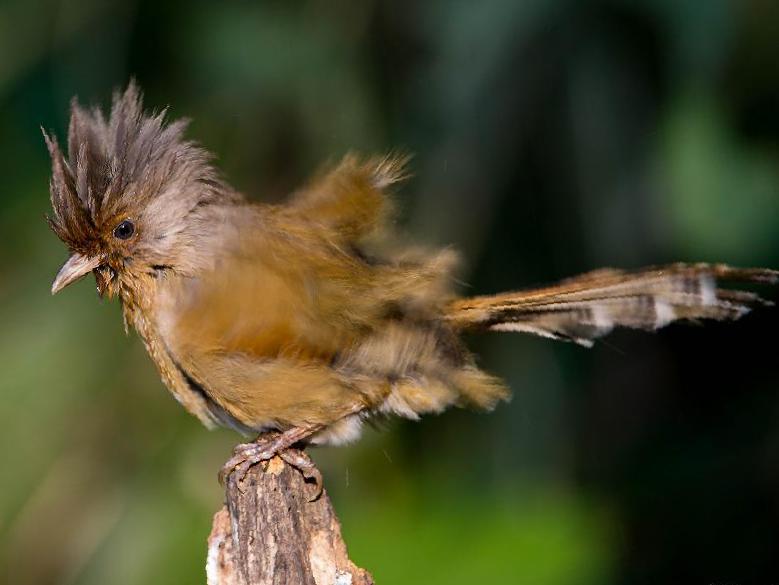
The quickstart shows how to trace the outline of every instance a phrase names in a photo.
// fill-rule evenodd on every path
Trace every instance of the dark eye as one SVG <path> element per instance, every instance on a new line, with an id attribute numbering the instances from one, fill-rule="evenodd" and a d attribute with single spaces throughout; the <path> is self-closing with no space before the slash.
<path id="1" fill-rule="evenodd" d="M 125 220 L 116 226 L 112 234 L 117 238 L 122 240 L 126 240 L 130 238 L 134 233 L 135 229 L 134 225 L 130 220 Z"/>

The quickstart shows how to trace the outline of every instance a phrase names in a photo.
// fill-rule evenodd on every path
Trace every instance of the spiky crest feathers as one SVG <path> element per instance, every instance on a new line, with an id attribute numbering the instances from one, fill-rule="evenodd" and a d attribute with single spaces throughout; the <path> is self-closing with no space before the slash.
<path id="1" fill-rule="evenodd" d="M 210 163 L 210 153 L 182 137 L 188 120 L 166 121 L 167 110 L 144 115 L 141 91 L 132 80 L 123 92 L 115 91 L 107 120 L 100 108 L 85 109 L 74 99 L 71 104 L 67 158 L 63 153 L 55 137 L 43 132 L 52 162 L 52 174 L 50 189 L 53 217 L 47 218 L 53 231 L 73 251 L 92 254 L 99 245 L 100 236 L 111 230 L 121 216 L 140 216 L 158 208 L 157 200 L 164 199 L 175 206 L 193 206 L 201 199 L 214 197 L 215 193 L 227 191 Z"/>

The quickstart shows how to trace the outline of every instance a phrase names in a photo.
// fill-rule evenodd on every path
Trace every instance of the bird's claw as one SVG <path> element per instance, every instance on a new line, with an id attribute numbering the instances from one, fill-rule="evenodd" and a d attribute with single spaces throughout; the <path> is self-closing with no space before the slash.
<path id="1" fill-rule="evenodd" d="M 220 484 L 224 485 L 232 477 L 235 481 L 238 488 L 243 492 L 245 489 L 243 481 L 250 468 L 257 464 L 268 461 L 277 455 L 285 462 L 299 471 L 306 481 L 314 484 L 315 490 L 309 501 L 314 501 L 320 497 L 323 491 L 323 482 L 322 475 L 308 456 L 303 452 L 283 444 L 282 436 L 276 433 L 263 436 L 255 442 L 239 444 L 233 449 L 233 455 L 222 467 L 218 476 Z"/>
<path id="2" fill-rule="evenodd" d="M 276 451 L 270 443 L 271 441 L 263 440 L 258 442 L 239 444 L 234 448 L 233 455 L 222 467 L 218 476 L 220 484 L 224 485 L 230 476 L 233 476 L 239 487 L 243 492 L 243 481 L 249 469 L 253 466 L 264 461 L 268 461 L 276 455 Z"/>
<path id="3" fill-rule="evenodd" d="M 310 482 L 314 484 L 314 493 L 309 497 L 309 502 L 315 501 L 323 494 L 323 479 L 321 473 L 307 454 L 300 450 L 290 448 L 280 452 L 278 454 L 285 462 L 299 471 L 306 482 Z"/>

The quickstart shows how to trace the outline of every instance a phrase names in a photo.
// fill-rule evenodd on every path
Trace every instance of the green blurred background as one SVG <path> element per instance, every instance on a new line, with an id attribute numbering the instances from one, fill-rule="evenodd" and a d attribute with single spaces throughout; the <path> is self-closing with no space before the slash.
<path id="1" fill-rule="evenodd" d="M 52 299 L 48 288 L 66 250 L 45 225 L 49 164 L 38 126 L 65 133 L 70 97 L 105 105 L 113 88 L 136 76 L 150 105 L 193 119 L 190 134 L 214 151 L 232 183 L 258 200 L 277 201 L 321 165 L 352 149 L 374 153 L 396 148 L 414 152 L 414 178 L 400 193 L 405 230 L 426 243 L 456 245 L 467 260 L 465 291 L 484 293 L 542 283 L 604 265 L 627 267 L 676 260 L 779 266 L 779 5 L 772 0 L 432 1 L 353 0 L 286 2 L 0 0 L 0 581 L 12 584 L 184 584 L 204 582 L 205 539 L 223 496 L 215 474 L 239 436 L 227 431 L 207 433 L 170 398 L 135 335 L 124 336 L 118 305 L 97 300 L 91 278 Z M 776 355 L 777 310 L 765 310 L 736 324 L 670 328 L 656 335 L 618 332 L 589 350 L 539 339 L 497 335 L 469 340 L 486 368 L 509 379 L 516 398 L 490 415 L 454 411 L 416 423 L 397 422 L 348 448 L 316 450 L 355 561 L 373 572 L 379 584 L 767 583 L 779 577 L 779 374 Z"/>

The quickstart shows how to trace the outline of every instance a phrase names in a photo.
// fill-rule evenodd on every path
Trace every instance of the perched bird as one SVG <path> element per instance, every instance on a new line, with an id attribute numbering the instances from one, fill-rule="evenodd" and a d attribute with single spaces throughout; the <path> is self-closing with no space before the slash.
<path id="1" fill-rule="evenodd" d="M 455 294 L 451 275 L 457 259 L 451 251 L 427 252 L 398 245 L 389 226 L 393 207 L 387 192 L 405 177 L 404 157 L 346 158 L 279 205 L 252 204 L 220 178 L 207 151 L 184 137 L 185 121 L 166 122 L 165 113 L 144 113 L 138 88 L 132 81 L 123 93 L 115 93 L 109 114 L 72 103 L 66 158 L 55 139 L 43 132 L 52 161 L 50 226 L 71 252 L 52 284 L 53 294 L 92 271 L 100 296 L 120 297 L 125 323 L 135 327 L 174 398 L 207 426 L 225 425 L 246 433 L 264 433 L 255 442 L 239 445 L 223 472 L 244 471 L 251 465 L 279 453 L 305 471 L 312 467 L 286 450 L 296 443 L 342 443 L 357 438 L 365 420 L 392 415 L 413 419 L 454 406 L 489 410 L 510 394 L 500 379 L 480 370 L 459 337 L 463 331 L 517 331 L 588 345 L 615 327 L 655 330 L 677 320 L 734 320 L 766 301 L 751 292 L 718 288 L 718 280 L 777 283 L 779 273 L 766 269 L 738 269 L 723 265 L 677 264 L 629 272 L 604 268 L 546 288 L 468 298 Z"/>

